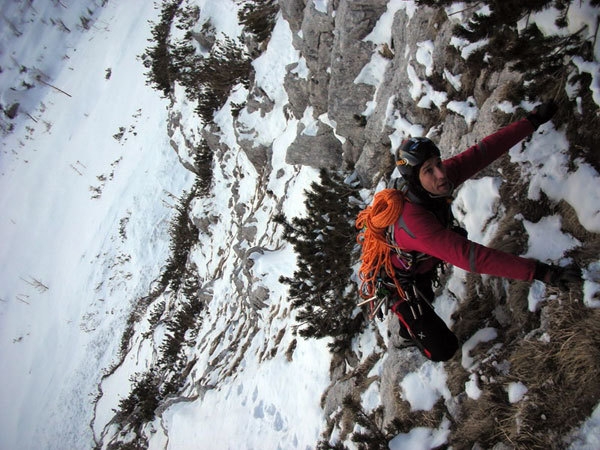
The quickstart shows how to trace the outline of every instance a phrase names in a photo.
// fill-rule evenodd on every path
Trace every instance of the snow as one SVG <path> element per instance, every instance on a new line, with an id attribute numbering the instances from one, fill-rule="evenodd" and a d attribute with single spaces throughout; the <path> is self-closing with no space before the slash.
<path id="1" fill-rule="evenodd" d="M 427 410 L 431 410 L 435 404 L 440 398 L 449 399 L 451 396 L 450 392 L 446 385 L 446 375 L 443 364 L 427 361 L 415 372 L 407 374 L 400 384 L 402 389 L 402 398 L 409 402 L 411 406 L 411 411 Z"/>
<path id="2" fill-rule="evenodd" d="M 85 2 L 67 9 L 61 9 L 50 3 L 34 6 L 26 2 L 2 2 L 0 10 L 3 21 L 3 31 L 0 35 L 0 65 L 3 69 L 0 73 L 0 83 L 4 86 L 9 86 L 13 89 L 3 88 L 0 97 L 0 103 L 6 108 L 16 102 L 20 103 L 19 109 L 35 117 L 41 112 L 40 98 L 52 88 L 37 82 L 36 77 L 41 76 L 44 81 L 49 82 L 55 79 L 64 64 L 57 64 L 56 59 L 69 58 L 71 54 L 81 37 L 80 17 L 89 17 L 86 8 Z M 44 33 L 27 33 L 26 22 L 39 29 L 44 29 Z M 44 25 L 54 17 L 60 20 L 63 26 L 48 27 Z M 103 27 L 103 23 L 92 15 L 92 23 L 97 22 L 94 26 Z M 89 4 L 90 10 L 96 15 L 97 5 Z M 74 32 L 66 32 L 70 28 Z M 26 87 L 36 85 L 30 88 Z"/>
<path id="3" fill-rule="evenodd" d="M 378 53 L 374 53 L 369 64 L 365 65 L 354 81 L 355 85 L 360 83 L 374 86 L 379 86 L 383 80 L 384 75 L 390 61 Z"/>
<path id="4" fill-rule="evenodd" d="M 168 142 L 182 143 L 186 138 L 179 129 L 170 139 L 167 133 L 167 101 L 145 84 L 144 68 L 140 60 L 150 35 L 149 20 L 156 22 L 159 12 L 149 1 L 109 2 L 103 8 L 90 1 L 63 7 L 64 1 L 30 7 L 28 2 L 3 2 L 0 12 L 12 21 L 0 31 L 0 103 L 5 106 L 20 100 L 21 119 L 13 132 L 3 137 L 0 149 L 0 237 L 0 357 L 4 366 L 0 388 L 0 449 L 93 448 L 102 434 L 116 434 L 115 426 L 106 428 L 120 400 L 129 393 L 131 375 L 147 369 L 166 329 L 158 327 L 150 340 L 134 339 L 132 349 L 112 374 L 103 378 L 106 371 L 118 361 L 120 339 L 135 301 L 148 294 L 169 253 L 169 226 L 177 199 L 194 181 Z M 269 302 L 282 308 L 257 312 L 258 325 L 245 335 L 232 281 L 237 276 L 232 262 L 222 267 L 223 276 L 212 285 L 214 301 L 207 305 L 206 317 L 219 317 L 199 334 L 195 368 L 187 389 L 196 396 L 167 405 L 152 425 L 151 449 L 239 448 L 313 448 L 325 425 L 320 397 L 330 384 L 327 340 L 298 340 L 291 360 L 282 355 L 296 337 L 285 327 L 293 321 L 285 307 L 287 292 L 277 279 L 295 271 L 295 255 L 290 245 L 270 246 L 249 252 L 254 287 L 269 287 Z M 306 60 L 294 49 L 289 25 L 280 15 L 266 50 L 254 63 L 256 84 L 275 105 L 266 115 L 242 109 L 234 129 L 230 104 L 243 102 L 249 92 L 238 85 L 226 105 L 215 117 L 223 144 L 233 149 L 215 175 L 213 198 L 195 200 L 191 208 L 196 216 L 212 214 L 218 219 L 210 226 L 215 240 L 201 243 L 190 256 L 203 280 L 218 269 L 215 254 L 230 247 L 225 240 L 233 228 L 229 205 L 231 176 L 236 173 L 240 201 L 251 206 L 258 183 L 264 181 L 277 200 L 254 212 L 256 228 L 266 235 L 274 209 L 294 218 L 304 214 L 304 190 L 318 178 L 318 170 L 285 164 L 285 154 L 302 123 L 305 134 L 315 133 L 319 121 L 336 129 L 326 113 L 316 118 L 309 107 L 302 120 L 287 119 L 283 109 L 288 100 L 283 81 L 288 65 L 297 63 L 295 74 L 308 79 Z M 547 123 L 528 141 L 510 150 L 511 161 L 518 164 L 529 183 L 528 198 L 538 201 L 544 193 L 550 200 L 568 202 L 587 231 L 600 233 L 600 193 L 597 171 L 583 160 L 569 161 L 566 134 Z M 487 177 L 465 183 L 456 196 L 457 215 L 476 242 L 489 243 L 496 230 L 500 177 Z M 430 411 L 438 400 L 451 401 L 444 364 L 429 361 L 402 378 L 399 388 L 413 411 Z M 550 215 L 533 224 L 519 216 L 528 234 L 526 256 L 566 265 L 565 253 L 582 244 L 561 230 L 560 217 Z M 373 56 L 354 82 L 380 87 L 390 62 L 378 53 L 384 43 L 390 45 L 394 14 L 401 10 L 411 19 L 417 7 L 413 1 L 392 0 L 365 41 L 374 43 Z M 419 78 L 415 67 L 433 72 L 433 42 L 421 41 L 406 73 L 412 84 L 410 93 L 422 109 L 446 105 L 447 96 Z M 201 12 L 198 28 L 210 21 L 219 38 L 240 36 L 236 1 L 194 0 Z M 225 351 L 238 333 L 248 337 L 246 353 L 235 373 L 225 380 L 209 369 L 214 360 L 199 347 L 206 342 L 215 343 L 215 352 Z M 480 344 L 498 339 L 497 329 L 484 327 L 462 345 L 462 366 L 469 374 L 464 393 L 475 401 L 482 395 L 477 360 L 471 352 Z M 389 448 L 429 449 L 447 444 L 451 423 L 446 418 L 437 429 L 418 427 L 394 437 Z M 243 129 L 249 140 L 272 149 L 272 176 L 258 181 L 257 171 L 237 144 L 236 132 Z M 409 122 L 395 107 L 391 97 L 385 111 L 392 153 L 406 136 L 422 136 L 426 131 L 420 124 Z M 434 306 L 447 323 L 465 292 L 465 273 L 457 268 Z M 600 405 L 569 441 L 573 450 L 599 448 Z M 584 267 L 584 305 L 600 308 L 600 260 Z M 182 115 L 182 128 L 200 140 L 195 105 L 176 87 L 175 100 Z M 588 24 L 592 34 L 596 18 L 586 1 L 571 5 L 572 22 Z M 472 97 L 465 102 L 449 102 L 446 107 L 473 124 L 479 114 Z M 352 343 L 362 361 L 378 347 L 370 328 Z M 361 396 L 362 406 L 369 412 L 381 404 L 380 384 L 375 380 Z M 528 292 L 528 308 L 534 313 L 547 299 L 544 285 L 535 281 Z M 592 74 L 594 101 L 599 102 L 598 64 L 575 60 L 578 70 Z M 509 402 L 523 401 L 528 387 L 516 381 L 506 386 Z M 267 351 L 280 330 L 284 330 L 276 357 L 262 359 L 256 356 Z M 483 44 L 454 41 L 464 58 Z M 94 13 L 89 31 L 78 25 L 89 8 Z M 461 75 L 444 71 L 445 78 L 459 91 Z M 327 0 L 313 0 L 314 9 L 325 14 L 330 5 Z M 551 32 L 548 18 L 540 13 L 531 18 Z M 49 20 L 58 17 L 73 31 L 67 34 Z M 136 324 L 135 337 L 150 329 L 147 321 Z M 385 355 L 368 374 L 381 376 Z M 459 21 L 464 4 L 447 9 Z M 9 89 L 24 82 L 37 85 L 29 90 Z M 505 103 L 496 107 L 509 114 L 515 106 Z M 29 31 L 16 38 L 13 27 Z M 181 159 L 190 163 L 192 156 L 182 151 Z M 372 102 L 363 113 L 368 116 L 375 106 Z M 36 75 L 54 86 L 37 83 Z M 94 407 L 100 382 L 103 391 Z"/>
<path id="5" fill-rule="evenodd" d="M 425 67 L 425 76 L 430 77 L 433 73 L 433 62 L 434 43 L 429 40 L 416 43 L 417 44 L 416 59 L 418 63 Z"/>
<path id="6" fill-rule="evenodd" d="M 528 391 L 527 387 L 523 383 L 519 382 L 511 382 L 507 387 L 508 399 L 510 403 L 516 403 L 522 401 Z"/>
<path id="7" fill-rule="evenodd" d="M 477 374 L 471 373 L 468 380 L 465 384 L 465 392 L 470 399 L 477 400 L 481 397 L 482 392 L 479 387 Z"/>
<path id="8" fill-rule="evenodd" d="M 452 74 L 449 70 L 445 68 L 443 74 L 444 72 L 444 77 L 452 86 L 456 91 L 460 91 L 462 86 L 461 79 L 462 75 L 460 74 L 455 74 L 457 75 Z"/>
<path id="9" fill-rule="evenodd" d="M 327 10 L 328 0 L 313 0 L 313 3 L 316 10 L 322 13 L 326 14 L 327 12 Z"/>
<path id="10" fill-rule="evenodd" d="M 450 434 L 450 422 L 448 419 L 444 419 L 438 429 L 434 429 L 423 427 L 418 427 L 413 429 L 408 433 L 401 433 L 389 442 L 389 450 L 401 450 L 405 449 L 418 450 L 427 450 L 440 447 L 447 442 L 448 435 Z"/>
<path id="11" fill-rule="evenodd" d="M 435 91 L 427 81 L 420 79 L 416 71 L 412 65 L 408 64 L 407 69 L 407 74 L 411 83 L 410 92 L 411 97 L 416 101 L 418 106 L 422 108 L 429 109 L 434 104 L 439 110 L 447 100 L 447 95 L 445 92 Z M 457 102 L 450 102 L 447 106 L 451 103 L 459 103 Z"/>
<path id="12" fill-rule="evenodd" d="M 574 57 L 573 61 L 580 73 L 588 73 L 592 78 L 590 85 L 590 90 L 592 91 L 592 95 L 593 99 L 596 104 L 600 105 L 600 66 L 597 62 L 593 62 L 585 61 L 580 57 Z"/>
<path id="13" fill-rule="evenodd" d="M 400 0 L 389 0 L 386 11 L 381 15 L 372 31 L 362 40 L 366 42 L 371 42 L 379 49 L 373 53 L 370 62 L 365 65 L 354 81 L 355 84 L 365 84 L 377 87 L 372 99 L 377 98 L 377 89 L 382 83 L 390 60 L 384 57 L 380 52 L 381 47 L 385 45 L 389 48 L 392 48 L 392 31 L 394 18 L 397 11 L 404 10 L 410 19 L 416 10 L 416 6 L 414 1 Z M 375 100 L 367 102 L 367 107 L 361 114 L 367 118 L 371 115 L 376 106 Z"/>
<path id="14" fill-rule="evenodd" d="M 466 101 L 451 101 L 445 106 L 450 110 L 462 116 L 470 127 L 476 120 L 478 116 L 479 110 L 476 102 L 473 97 L 469 97 Z"/>
<path id="15" fill-rule="evenodd" d="M 300 57 L 300 58 L 296 67 L 291 70 L 290 73 L 295 74 L 300 78 L 308 81 L 308 77 L 310 72 L 307 65 L 306 60 L 304 57 Z"/>
<path id="16" fill-rule="evenodd" d="M 36 118 L 3 139 L 1 156 L 0 205 L 4 214 L 0 226 L 3 244 L 0 250 L 0 315 L 0 356 L 6 369 L 0 387 L 0 448 L 77 448 L 93 446 L 89 425 L 93 413 L 90 399 L 102 375 L 101 367 L 107 367 L 115 360 L 123 327 L 134 300 L 146 294 L 151 281 L 157 276 L 168 253 L 168 228 L 174 200 L 192 179 L 180 164 L 165 132 L 157 137 L 156 130 L 166 130 L 166 102 L 145 84 L 144 68 L 137 57 L 147 45 L 148 20 L 157 17 L 151 2 L 110 3 L 98 10 L 94 25 L 87 34 L 74 28 L 65 42 L 57 43 L 55 27 L 38 24 L 37 28 L 48 43 L 37 52 L 19 54 L 19 64 L 34 66 L 43 60 L 53 85 L 62 87 L 70 96 L 51 88 L 40 89 L 27 101 L 38 109 L 28 109 Z M 42 14 L 79 14 L 79 9 L 48 7 Z M 40 280 L 48 289 L 30 286 L 31 280 Z M 113 137 L 122 126 L 126 130 L 119 141 Z M 92 186 L 102 193 L 94 200 Z M 112 68 L 110 79 L 106 79 L 107 68 Z"/>
<path id="17" fill-rule="evenodd" d="M 417 136 L 423 136 L 425 129 L 420 125 L 410 123 L 407 119 L 403 117 L 399 111 L 394 108 L 394 97 L 390 97 L 386 111 L 386 123 L 390 128 L 394 130 L 389 136 L 391 144 L 391 152 L 394 156 L 396 152 L 405 138 Z"/>
<path id="18" fill-rule="evenodd" d="M 600 448 L 600 403 L 594 411 L 588 420 L 583 423 L 579 430 L 575 431 L 571 437 L 570 442 L 569 450 L 595 450 Z"/>
<path id="19" fill-rule="evenodd" d="M 219 1 L 207 0 L 196 0 L 192 3 L 198 6 L 200 14 L 195 30 L 199 32 L 203 25 L 208 23 L 215 28 L 215 34 L 218 40 L 225 36 L 234 39 L 240 36 L 243 28 L 239 22 L 237 15 L 239 4 L 233 0 L 223 0 Z"/>
<path id="20" fill-rule="evenodd" d="M 555 130 L 549 122 L 541 127 L 526 147 L 520 144 L 515 146 L 509 153 L 512 162 L 519 163 L 524 177 L 529 180 L 528 197 L 533 200 L 539 200 L 542 191 L 552 200 L 556 201 L 565 200 L 574 208 L 581 224 L 591 232 L 600 232 L 600 190 L 589 188 L 597 185 L 600 179 L 600 175 L 588 164 L 579 160 L 574 161 L 577 170 L 569 171 L 567 153 L 569 145 L 564 132 L 560 130 Z"/>
<path id="21" fill-rule="evenodd" d="M 557 10 L 553 7 L 532 13 L 529 17 L 523 19 L 518 23 L 519 31 L 523 30 L 527 26 L 535 24 L 542 33 L 546 36 L 556 35 L 561 36 L 565 36 L 575 33 L 581 33 L 583 37 L 593 41 L 598 25 L 598 9 L 591 5 L 591 0 L 583 0 L 569 4 L 567 18 L 567 27 L 563 28 L 558 27 L 555 21 L 557 14 Z M 597 45 L 594 49 L 595 60 L 600 59 L 600 49 Z"/>
<path id="22" fill-rule="evenodd" d="M 522 222 L 529 236 L 528 250 L 524 256 L 547 262 L 552 262 L 560 260 L 566 251 L 577 247 L 581 245 L 579 241 L 573 237 L 561 231 L 561 217 L 556 215 L 543 217 L 537 223 L 533 223 L 524 219 Z M 550 235 L 553 238 L 549 239 Z"/>
<path id="23" fill-rule="evenodd" d="M 452 205 L 454 215 L 459 222 L 464 226 L 468 233 L 469 239 L 483 245 L 487 245 L 495 235 L 497 230 L 497 222 L 493 221 L 497 214 L 498 203 L 500 199 L 499 189 L 501 184 L 501 179 L 493 177 L 485 177 L 475 180 L 468 180 L 463 184 Z"/>
<path id="24" fill-rule="evenodd" d="M 259 365 L 245 367 L 245 371 L 252 373 L 252 377 L 240 377 L 222 388 L 207 390 L 204 396 L 192 402 L 179 403 L 169 408 L 163 416 L 163 425 L 168 431 L 169 439 L 167 449 L 207 448 L 218 442 L 221 449 L 238 449 L 243 441 L 244 448 L 304 448 L 318 440 L 323 419 L 319 402 L 323 387 L 328 381 L 327 369 L 329 364 L 329 354 L 321 341 L 302 341 L 301 347 L 295 351 L 293 364 L 278 360 L 266 361 Z M 148 449 L 163 449 L 160 440 L 152 440 Z M 298 371 L 302 369 L 302 378 L 297 377 Z"/>
<path id="25" fill-rule="evenodd" d="M 583 271 L 584 273 L 583 277 L 585 281 L 584 284 L 584 304 L 589 307 L 594 308 L 600 307 L 600 283 L 597 281 L 600 280 L 600 261 L 597 261 L 589 265 L 587 269 Z"/>
<path id="26" fill-rule="evenodd" d="M 374 28 L 363 40 L 366 42 L 372 42 L 377 45 L 386 44 L 391 48 L 392 44 L 392 36 L 393 22 L 397 11 L 404 10 L 410 19 L 416 10 L 415 2 L 411 0 L 389 0 L 387 6 L 386 11 L 380 16 Z"/>
<path id="27" fill-rule="evenodd" d="M 240 125 L 254 131 L 249 140 L 253 141 L 255 146 L 259 144 L 268 146 L 281 135 L 283 130 L 290 125 L 285 116 L 283 108 L 287 102 L 287 94 L 284 88 L 283 79 L 286 73 L 286 66 L 299 61 L 299 54 L 292 45 L 292 36 L 287 22 L 280 18 L 276 24 L 271 37 L 269 47 L 260 57 L 253 61 L 256 85 L 264 91 L 269 98 L 276 106 L 264 117 L 258 110 L 250 114 L 245 107 L 240 113 L 238 119 Z M 235 140 L 235 135 L 231 121 L 231 116 L 225 108 L 216 116 L 218 120 L 214 121 L 223 128 L 223 121 L 228 121 L 224 134 L 230 138 L 228 144 L 232 147 L 236 147 Z"/>
<path id="28" fill-rule="evenodd" d="M 541 303 L 545 300 L 546 287 L 544 283 L 537 281 L 532 283 L 529 291 L 527 301 L 528 299 L 528 310 L 532 312 L 538 311 Z"/>
<path id="29" fill-rule="evenodd" d="M 281 18 L 280 17 L 276 24 L 270 39 L 270 44 L 265 52 L 258 58 L 252 62 L 256 73 L 255 78 L 257 86 L 263 89 L 272 101 L 281 109 L 285 106 L 287 99 L 287 94 L 284 88 L 283 80 L 286 74 L 286 65 L 299 62 L 300 54 L 292 45 L 292 36 L 291 31 L 287 22 Z"/>
<path id="30" fill-rule="evenodd" d="M 319 121 L 313 117 L 314 108 L 312 106 L 308 106 L 305 110 L 302 118 L 300 122 L 304 127 L 302 133 L 304 135 L 312 136 L 316 136 L 318 132 L 318 125 Z"/>
<path id="31" fill-rule="evenodd" d="M 462 367 L 468 370 L 472 371 L 476 368 L 477 364 L 470 353 L 477 345 L 494 340 L 498 337 L 496 328 L 488 327 L 478 331 L 462 345 Z"/>
<path id="32" fill-rule="evenodd" d="M 486 39 L 484 40 L 472 43 L 465 39 L 460 38 L 453 36 L 450 41 L 450 45 L 454 46 L 461 53 L 461 57 L 465 60 L 469 58 L 471 54 L 484 47 L 488 44 L 489 40 Z"/>

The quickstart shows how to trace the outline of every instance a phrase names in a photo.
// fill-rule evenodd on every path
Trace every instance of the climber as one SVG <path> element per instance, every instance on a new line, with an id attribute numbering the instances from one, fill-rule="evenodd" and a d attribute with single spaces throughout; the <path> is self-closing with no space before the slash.
<path id="1" fill-rule="evenodd" d="M 381 216 L 392 207 L 401 212 L 390 233 L 395 251 L 391 252 L 385 273 L 390 273 L 389 263 L 393 264 L 393 282 L 388 279 L 388 286 L 396 286 L 402 295 L 396 295 L 391 310 L 400 318 L 400 336 L 418 346 L 429 359 L 436 361 L 446 361 L 454 355 L 459 346 L 458 339 L 430 306 L 434 298 L 433 286 L 437 279 L 437 268 L 445 262 L 471 272 L 527 281 L 537 280 L 566 289 L 570 283 L 581 279 L 581 271 L 577 266 L 561 267 L 524 258 L 480 245 L 468 239 L 465 231 L 455 224 L 450 205 L 454 189 L 494 161 L 552 117 L 558 108 L 552 101 L 543 104 L 524 118 L 501 129 L 458 155 L 442 161 L 438 147 L 428 138 L 417 137 L 404 141 L 397 152 L 396 163 L 405 185 L 382 191 L 385 196 L 371 213 L 379 212 Z"/>

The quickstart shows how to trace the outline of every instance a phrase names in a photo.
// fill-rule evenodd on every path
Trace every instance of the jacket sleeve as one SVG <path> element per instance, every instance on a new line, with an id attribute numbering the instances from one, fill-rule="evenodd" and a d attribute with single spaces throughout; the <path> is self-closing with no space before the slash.
<path id="1" fill-rule="evenodd" d="M 457 186 L 461 184 L 475 174 L 489 165 L 526 137 L 536 131 L 530 121 L 526 119 L 522 119 L 509 125 L 486 137 L 479 143 L 470 147 L 463 152 L 455 156 L 444 161 L 449 179 Z"/>
<path id="2" fill-rule="evenodd" d="M 527 281 L 532 281 L 535 270 L 535 261 L 486 247 L 469 240 L 458 234 L 443 227 L 433 214 L 421 207 L 417 206 L 411 208 L 406 208 L 402 218 L 404 227 L 395 227 L 395 238 L 400 247 L 406 250 L 425 253 L 446 262 L 465 270 L 471 272 Z M 406 230 L 410 230 L 410 235 Z"/>

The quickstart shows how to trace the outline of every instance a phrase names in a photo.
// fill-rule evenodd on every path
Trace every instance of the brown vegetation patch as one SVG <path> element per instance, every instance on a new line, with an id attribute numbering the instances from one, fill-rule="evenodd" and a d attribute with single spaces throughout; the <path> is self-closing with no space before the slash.
<path id="1" fill-rule="evenodd" d="M 582 243 L 582 246 L 571 250 L 567 255 L 573 257 L 580 266 L 584 266 L 592 262 L 597 261 L 600 254 L 600 234 L 591 232 L 582 226 L 575 211 L 571 205 L 562 200 L 558 205 L 558 211 L 561 215 L 562 220 L 561 224 L 564 231 L 572 235 Z"/>
<path id="2" fill-rule="evenodd" d="M 454 313 L 452 318 L 455 322 L 453 330 L 461 342 L 463 342 L 472 336 L 477 330 L 487 326 L 497 326 L 493 313 L 495 307 L 497 302 L 492 287 L 488 284 L 481 283 L 481 276 L 477 274 L 468 274 L 466 287 L 467 297 L 462 301 L 458 310 Z"/>
<path id="3" fill-rule="evenodd" d="M 475 442 L 487 448 L 502 442 L 515 448 L 538 449 L 551 449 L 564 447 L 560 437 L 565 435 L 589 415 L 600 399 L 600 386 L 597 381 L 600 376 L 600 310 L 587 308 L 569 295 L 555 292 L 557 298 L 548 301 L 542 312 L 543 329 L 534 330 L 525 339 L 519 339 L 516 327 L 506 335 L 512 334 L 515 339 L 511 342 L 507 338 L 505 345 L 494 355 L 485 359 L 477 371 L 478 377 L 483 381 L 481 397 L 477 400 L 466 399 L 461 406 L 460 416 L 452 435 L 452 445 L 456 448 L 471 448 Z M 456 363 L 447 366 L 449 374 L 449 385 L 453 392 L 461 391 L 469 375 Z M 521 401 L 510 404 L 506 389 L 508 384 L 517 381 L 523 383 L 529 391 Z M 497 363 L 508 361 L 508 370 L 505 374 L 498 370 Z"/>

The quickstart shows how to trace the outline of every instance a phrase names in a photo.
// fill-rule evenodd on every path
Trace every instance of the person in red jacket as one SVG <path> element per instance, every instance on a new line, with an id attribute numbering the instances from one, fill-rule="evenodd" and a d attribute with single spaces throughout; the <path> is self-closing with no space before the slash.
<path id="1" fill-rule="evenodd" d="M 431 303 L 434 299 L 433 284 L 437 278 L 437 268 L 443 261 L 471 272 L 527 281 L 538 280 L 563 287 L 568 283 L 580 279 L 582 273 L 575 265 L 565 268 L 546 264 L 489 248 L 469 240 L 465 231 L 455 225 L 450 206 L 451 197 L 455 188 L 493 162 L 551 118 L 557 110 L 555 103 L 551 102 L 542 105 L 526 117 L 503 128 L 456 156 L 442 161 L 438 146 L 426 138 L 410 138 L 402 144 L 397 154 L 397 167 L 404 181 L 405 201 L 402 214 L 393 227 L 393 237 L 399 250 L 391 258 L 396 274 L 408 298 L 397 301 L 392 307 L 401 322 L 400 336 L 411 340 L 433 361 L 444 361 L 450 359 L 458 348 L 458 340 L 432 308 Z"/>

